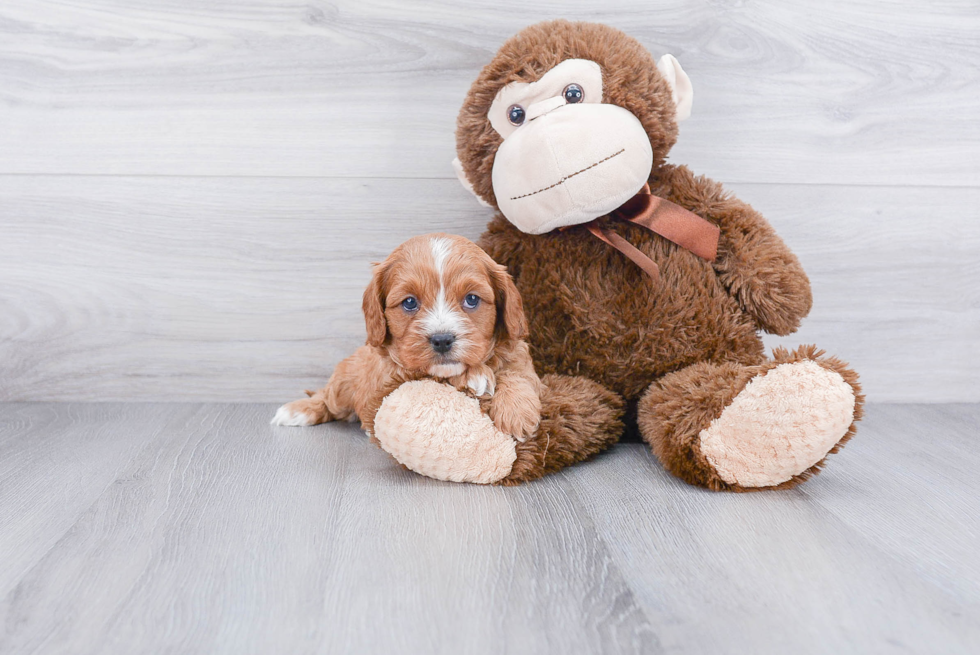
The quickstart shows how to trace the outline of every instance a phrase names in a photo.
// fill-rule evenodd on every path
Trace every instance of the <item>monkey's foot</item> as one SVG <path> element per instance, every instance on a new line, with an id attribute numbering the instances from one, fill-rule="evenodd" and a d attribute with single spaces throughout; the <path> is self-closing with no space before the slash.
<path id="1" fill-rule="evenodd" d="M 818 472 L 826 456 L 838 450 L 855 432 L 855 422 L 860 418 L 863 401 L 856 375 L 836 358 L 826 358 L 811 345 L 791 353 L 777 348 L 773 360 L 757 366 L 698 364 L 666 376 L 650 387 L 639 406 L 640 431 L 669 470 L 689 482 L 718 490 L 739 490 L 791 487 Z"/>

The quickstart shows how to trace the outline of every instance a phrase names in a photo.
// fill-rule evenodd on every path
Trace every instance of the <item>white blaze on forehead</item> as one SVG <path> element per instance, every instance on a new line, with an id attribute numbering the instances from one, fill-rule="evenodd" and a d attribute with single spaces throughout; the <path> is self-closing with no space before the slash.
<path id="1" fill-rule="evenodd" d="M 440 286 L 442 283 L 443 273 L 446 260 L 451 252 L 451 240 L 441 237 L 435 237 L 430 240 L 430 246 L 435 267 L 440 279 Z"/>
<path id="2" fill-rule="evenodd" d="M 463 335 L 463 322 L 459 314 L 446 299 L 444 272 L 446 262 L 452 250 L 451 240 L 441 237 L 430 238 L 430 245 L 434 266 L 439 279 L 439 289 L 435 305 L 425 311 L 422 317 L 422 324 L 426 334 L 430 335 L 444 333 L 450 333 L 458 337 Z"/>

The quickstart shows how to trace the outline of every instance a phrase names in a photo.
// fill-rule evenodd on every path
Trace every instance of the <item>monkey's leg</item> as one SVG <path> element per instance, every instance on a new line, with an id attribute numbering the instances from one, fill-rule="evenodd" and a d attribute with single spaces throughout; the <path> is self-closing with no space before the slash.
<path id="1" fill-rule="evenodd" d="M 813 346 L 803 346 L 792 352 L 778 348 L 771 359 L 757 366 L 699 363 L 665 376 L 651 385 L 638 404 L 638 422 L 641 433 L 665 467 L 675 475 L 692 484 L 715 490 L 745 491 L 766 488 L 789 488 L 820 471 L 826 456 L 839 450 L 855 433 L 855 422 L 861 418 L 864 399 L 855 373 L 837 358 L 826 357 Z"/>
<path id="2" fill-rule="evenodd" d="M 516 442 L 516 458 L 511 471 L 499 484 L 514 485 L 533 480 L 594 456 L 618 441 L 623 431 L 623 400 L 616 394 L 586 378 L 555 375 L 548 375 L 541 378 L 545 388 L 541 395 L 541 423 L 535 434 L 522 442 Z"/>
<path id="3" fill-rule="evenodd" d="M 547 375 L 542 381 L 540 425 L 532 435 L 521 441 L 495 427 L 478 400 L 446 384 L 433 380 L 420 380 L 404 383 L 385 397 L 375 417 L 374 441 L 406 468 L 432 478 L 457 482 L 514 485 L 535 479 L 592 456 L 614 443 L 622 433 L 622 400 L 616 395 L 588 379 Z"/>

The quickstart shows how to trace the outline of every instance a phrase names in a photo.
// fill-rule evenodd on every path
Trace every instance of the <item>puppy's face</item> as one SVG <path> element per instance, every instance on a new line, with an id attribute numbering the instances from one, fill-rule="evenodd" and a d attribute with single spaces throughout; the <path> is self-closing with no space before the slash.
<path id="1" fill-rule="evenodd" d="M 386 346 L 390 357 L 403 368 L 441 378 L 446 378 L 462 374 L 467 368 L 484 362 L 492 353 L 495 344 L 503 340 L 523 338 L 526 328 L 520 297 L 510 276 L 481 249 L 466 238 L 444 234 L 435 234 L 413 238 L 401 245 L 382 263 L 375 268 L 373 279 L 364 295 L 364 309 L 369 344 L 377 346 Z"/>

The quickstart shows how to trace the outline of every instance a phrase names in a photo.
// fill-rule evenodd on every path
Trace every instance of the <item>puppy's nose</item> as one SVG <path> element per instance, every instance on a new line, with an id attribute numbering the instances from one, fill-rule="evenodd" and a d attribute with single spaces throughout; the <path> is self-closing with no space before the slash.
<path id="1" fill-rule="evenodd" d="M 445 354 L 450 351 L 455 340 L 455 335 L 450 333 L 440 333 L 430 336 L 430 342 L 433 349 L 440 354 Z"/>

